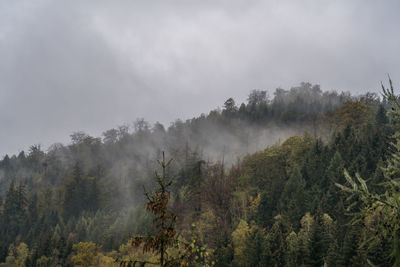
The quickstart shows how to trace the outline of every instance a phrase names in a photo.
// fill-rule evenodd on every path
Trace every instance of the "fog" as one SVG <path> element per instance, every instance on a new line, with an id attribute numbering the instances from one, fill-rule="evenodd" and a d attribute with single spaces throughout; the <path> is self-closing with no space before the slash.
<path id="1" fill-rule="evenodd" d="M 159 121 L 167 126 L 178 118 L 185 120 L 199 115 L 222 105 L 227 98 L 233 97 L 237 103 L 244 102 L 250 89 L 263 89 L 272 92 L 278 87 L 288 88 L 303 81 L 321 84 L 324 90 L 334 89 L 362 93 L 368 91 L 378 92 L 380 82 L 390 73 L 398 89 L 400 62 L 397 50 L 400 44 L 398 11 L 400 6 L 399 1 L 284 1 L 174 1 L 166 3 L 162 1 L 60 1 L 39 0 L 35 1 L 0 1 L 0 120 L 0 155 L 17 153 L 38 142 L 46 147 L 55 142 L 69 142 L 69 134 L 81 130 L 95 136 L 110 128 L 144 118 L 152 123 Z"/>

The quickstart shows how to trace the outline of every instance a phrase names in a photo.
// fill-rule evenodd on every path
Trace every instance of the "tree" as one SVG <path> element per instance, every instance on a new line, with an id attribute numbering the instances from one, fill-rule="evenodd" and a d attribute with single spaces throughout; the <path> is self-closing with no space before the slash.
<path id="1" fill-rule="evenodd" d="M 296 266 L 300 265 L 299 257 L 300 251 L 300 241 L 298 236 L 293 230 L 286 238 L 285 243 L 286 241 L 286 252 L 285 261 L 288 266 Z"/>
<path id="2" fill-rule="evenodd" d="M 380 104 L 377 112 L 375 117 L 376 123 L 377 123 L 379 127 L 381 127 L 387 123 L 388 123 L 388 119 L 386 115 L 386 111 L 383 105 L 384 104 Z"/>
<path id="3" fill-rule="evenodd" d="M 78 244 L 74 244 L 72 248 L 76 251 L 76 255 L 72 256 L 71 261 L 73 262 L 74 266 L 81 267 L 86 267 L 95 266 L 96 254 L 96 244 L 92 242 L 79 242 Z"/>
<path id="4" fill-rule="evenodd" d="M 370 108 L 364 103 L 360 101 L 355 101 L 346 103 L 341 107 L 335 111 L 334 119 L 338 130 L 342 130 L 349 126 L 353 127 L 357 129 L 362 129 L 373 119 Z"/>
<path id="5" fill-rule="evenodd" d="M 308 262 L 310 266 L 314 266 L 316 267 L 323 266 L 324 262 L 324 258 L 325 258 L 328 247 L 328 239 L 324 228 L 322 224 L 322 216 L 318 215 L 316 219 L 312 225 L 309 243 L 309 251 L 310 253 L 309 262 Z"/>
<path id="6" fill-rule="evenodd" d="M 89 211 L 94 212 L 98 209 L 99 205 L 99 189 L 96 178 L 92 177 L 85 177 L 79 162 L 77 162 L 74 167 L 72 178 L 68 182 L 65 187 L 65 193 L 63 206 L 64 218 L 69 219 L 67 218 L 73 217 L 77 218 L 81 213 L 83 211 Z"/>
<path id="7" fill-rule="evenodd" d="M 360 228 L 356 226 L 352 226 L 348 231 L 345 236 L 342 249 L 342 254 L 340 258 L 339 259 L 341 264 L 345 266 L 353 266 L 357 265 L 358 261 L 357 255 L 358 253 L 358 249 L 360 241 Z"/>
<path id="8" fill-rule="evenodd" d="M 226 114 L 231 115 L 237 111 L 238 109 L 233 98 L 230 98 L 226 100 L 224 104 L 224 108 L 223 113 Z"/>
<path id="9" fill-rule="evenodd" d="M 268 112 L 268 108 L 269 100 L 267 94 L 267 92 L 262 90 L 254 90 L 249 94 L 248 99 L 248 105 L 247 105 L 250 118 L 253 121 L 259 121 L 264 118 L 267 114 Z"/>
<path id="10" fill-rule="evenodd" d="M 235 231 L 232 232 L 232 240 L 234 248 L 234 261 L 233 261 L 236 266 L 244 266 L 247 258 L 244 252 L 246 248 L 246 244 L 245 241 L 249 232 L 249 228 L 247 222 L 243 220 L 241 220 L 238 225 Z"/>
<path id="11" fill-rule="evenodd" d="M 289 221 L 297 228 L 296 224 L 299 224 L 299 221 L 304 213 L 306 206 L 306 202 L 305 187 L 306 183 L 302 177 L 300 170 L 297 168 L 295 168 L 285 186 L 281 196 L 280 204 L 282 208 L 285 212 L 288 217 Z"/>
<path id="12" fill-rule="evenodd" d="M 251 106 L 256 106 L 262 104 L 267 104 L 268 102 L 268 100 L 267 91 L 261 90 L 252 90 L 248 97 L 248 104 Z"/>
<path id="13" fill-rule="evenodd" d="M 324 210 L 329 210 L 331 215 L 333 215 L 335 219 L 342 219 L 345 215 L 340 208 L 340 204 L 342 203 L 342 198 L 340 190 L 335 185 L 336 182 L 342 184 L 345 180 L 343 173 L 344 163 L 339 151 L 336 151 L 334 155 L 330 161 L 326 174 L 326 182 L 328 183 L 326 192 L 324 197 L 326 201 L 321 204 L 327 204 L 323 206 Z"/>
<path id="14" fill-rule="evenodd" d="M 355 175 L 356 179 L 352 178 L 346 170 L 344 172 L 345 177 L 349 186 L 338 184 L 336 185 L 344 191 L 350 193 L 349 199 L 355 200 L 348 208 L 350 211 L 355 209 L 353 223 L 357 223 L 367 218 L 372 218 L 375 225 L 377 234 L 384 238 L 388 238 L 392 243 L 392 249 L 391 256 L 394 260 L 394 266 L 400 266 L 400 184 L 398 180 L 400 177 L 400 142 L 399 138 L 400 134 L 398 130 L 394 136 L 396 141 L 392 144 L 393 153 L 387 162 L 387 167 L 383 168 L 386 181 L 384 184 L 386 193 L 378 194 L 371 193 L 365 180 L 361 178 L 357 172 Z M 388 90 L 382 84 L 383 93 L 392 106 L 390 113 L 392 122 L 399 130 L 400 124 L 400 105 L 399 98 L 394 93 L 392 82 L 389 77 L 390 87 Z M 365 239 L 365 243 L 373 244 L 377 241 L 377 236 Z"/>
<path id="15" fill-rule="evenodd" d="M 114 129 L 111 129 L 106 131 L 102 134 L 103 136 L 103 142 L 106 144 L 115 144 L 118 140 L 118 130 Z"/>
<path id="16" fill-rule="evenodd" d="M 156 253 L 159 257 L 158 262 L 142 261 L 138 260 L 126 262 L 121 260 L 121 264 L 129 266 L 134 265 L 137 263 L 141 266 L 145 266 L 145 264 L 150 264 L 162 266 L 188 266 L 192 260 L 191 256 L 195 252 L 192 250 L 193 246 L 186 244 L 179 239 L 175 225 L 178 219 L 176 215 L 169 208 L 168 204 L 171 197 L 171 193 L 169 189 L 172 184 L 172 181 L 167 179 L 167 168 L 173 159 L 166 161 L 164 151 L 163 154 L 162 161 L 158 161 L 158 162 L 162 169 L 162 173 L 160 176 L 156 170 L 155 173 L 155 178 L 158 186 L 151 194 L 146 191 L 145 195 L 147 199 L 146 210 L 150 212 L 154 215 L 152 225 L 154 232 L 145 236 L 140 235 L 133 237 L 131 244 L 134 247 L 143 246 L 143 253 L 150 252 Z M 170 249 L 178 250 L 177 255 L 172 255 Z M 183 243 L 183 250 L 181 246 Z"/>
<path id="17" fill-rule="evenodd" d="M 285 239 L 287 227 L 283 224 L 286 223 L 281 215 L 278 215 L 274 217 L 275 222 L 267 234 L 266 240 L 268 245 L 267 245 L 270 250 L 271 255 L 271 262 L 267 266 L 284 266 L 285 256 Z"/>
<path id="18" fill-rule="evenodd" d="M 9 244 L 13 242 L 15 238 L 25 230 L 24 227 L 27 217 L 27 200 L 26 196 L 25 187 L 23 184 L 20 184 L 16 187 L 13 180 L 10 184 L 9 189 L 5 197 L 4 201 L 3 208 L 0 218 L 0 258 L 5 258 Z"/>
<path id="19" fill-rule="evenodd" d="M 246 264 L 242 266 L 255 267 L 260 266 L 268 266 L 271 257 L 269 249 L 267 243 L 264 229 L 261 228 L 253 224 L 250 228 L 244 243 L 244 253 L 246 256 Z"/>
<path id="20" fill-rule="evenodd" d="M 9 253 L 6 259 L 6 263 L 5 263 L 4 267 L 23 267 L 25 266 L 25 262 L 28 256 L 29 252 L 28 246 L 25 243 L 21 242 L 18 246 L 10 245 L 9 252 Z M 0 264 L 1 267 L 3 265 L 1 264 Z"/>

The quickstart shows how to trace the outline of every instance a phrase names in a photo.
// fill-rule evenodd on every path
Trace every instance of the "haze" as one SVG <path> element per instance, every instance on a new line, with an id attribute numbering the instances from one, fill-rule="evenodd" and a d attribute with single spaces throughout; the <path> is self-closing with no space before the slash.
<path id="1" fill-rule="evenodd" d="M 49 145 L 54 142 L 68 142 L 70 133 L 81 130 L 98 137 L 107 129 L 143 118 L 151 122 L 160 121 L 166 125 L 178 118 L 185 119 L 193 117 L 222 105 L 227 98 L 232 97 L 238 102 L 246 101 L 247 94 L 253 89 L 273 90 L 278 87 L 289 88 L 303 81 L 320 84 L 323 90 L 337 89 L 356 93 L 379 92 L 380 81 L 389 73 L 398 89 L 400 62 L 399 57 L 400 37 L 398 33 L 400 2 L 396 1 L 176 1 L 21 1 L 1 0 L 0 5 L 0 141 L 0 155 L 17 153 L 33 144 Z"/>

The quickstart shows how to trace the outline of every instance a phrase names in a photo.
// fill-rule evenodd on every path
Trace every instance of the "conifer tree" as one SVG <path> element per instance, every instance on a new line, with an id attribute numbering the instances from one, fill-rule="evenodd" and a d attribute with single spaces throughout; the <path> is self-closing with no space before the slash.
<path id="1" fill-rule="evenodd" d="M 310 266 L 314 266 L 316 267 L 323 266 L 326 258 L 327 252 L 329 245 L 329 241 L 327 233 L 322 221 L 322 214 L 317 214 L 316 219 L 312 225 L 309 243 L 309 262 L 308 262 Z"/>
<path id="2" fill-rule="evenodd" d="M 173 159 L 166 161 L 164 151 L 162 157 L 162 161 L 157 161 L 163 170 L 161 175 L 155 170 L 155 178 L 158 186 L 152 193 L 144 192 L 147 199 L 146 210 L 152 213 L 154 217 L 152 222 L 152 226 L 154 230 L 153 234 L 134 236 L 131 242 L 131 245 L 137 248 L 141 246 L 143 247 L 143 252 L 152 252 L 157 254 L 159 258 L 157 262 L 136 260 L 124 261 L 120 261 L 120 266 L 134 266 L 137 264 L 144 267 L 146 264 L 157 265 L 162 267 L 173 266 L 190 266 L 190 264 L 193 260 L 192 256 L 194 255 L 194 244 L 188 244 L 179 239 L 176 227 L 177 217 L 170 209 L 168 205 L 171 198 L 170 186 L 172 185 L 172 181 L 167 179 L 167 168 Z M 171 248 L 177 250 L 177 255 L 172 255 L 170 252 Z"/>
<path id="3" fill-rule="evenodd" d="M 245 264 L 240 266 L 255 266 L 253 267 L 262 266 L 268 266 L 270 258 L 270 252 L 267 246 L 265 235 L 265 231 L 256 225 L 252 225 L 248 233 L 244 243 L 244 254 L 246 259 Z"/>
<path id="4" fill-rule="evenodd" d="M 374 222 L 379 231 L 375 232 L 385 238 L 389 238 L 392 243 L 391 255 L 394 260 L 394 266 L 400 266 L 400 192 L 400 184 L 398 181 L 400 177 L 400 143 L 399 139 L 400 133 L 400 104 L 399 99 L 394 93 L 392 82 L 389 78 L 390 88 L 387 89 L 382 85 L 384 95 L 392 105 L 392 109 L 389 113 L 392 122 L 397 131 L 394 137 L 396 141 L 392 143 L 393 152 L 387 163 L 387 167 L 383 169 L 384 175 L 386 179 L 385 186 L 385 193 L 381 194 L 371 193 L 365 180 L 361 178 L 357 172 L 355 176 L 357 179 L 353 179 L 346 170 L 344 173 L 349 186 L 345 186 L 341 184 L 337 184 L 338 187 L 351 194 L 349 198 L 355 200 L 351 206 L 347 209 L 359 208 L 354 214 L 354 223 L 358 223 L 365 218 L 373 215 L 379 213 Z M 374 236 L 372 238 L 368 238 L 364 241 L 373 245 L 377 238 Z"/>
<path id="5" fill-rule="evenodd" d="M 298 225 L 301 218 L 304 213 L 306 206 L 305 207 L 306 201 L 305 188 L 306 184 L 299 169 L 295 168 L 291 176 L 287 182 L 281 196 L 281 205 L 282 209 L 286 212 L 288 219 L 291 223 L 297 229 L 299 225 Z"/>

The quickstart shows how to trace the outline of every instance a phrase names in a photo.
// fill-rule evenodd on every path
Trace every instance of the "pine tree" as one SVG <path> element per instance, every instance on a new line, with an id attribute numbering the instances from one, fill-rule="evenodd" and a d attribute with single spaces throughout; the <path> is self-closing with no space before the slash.
<path id="1" fill-rule="evenodd" d="M 244 266 L 255 267 L 267 266 L 270 258 L 269 252 L 265 235 L 265 231 L 259 227 L 254 225 L 255 226 L 251 226 L 250 230 L 247 234 L 244 244 L 244 249 L 243 251 L 246 259 L 245 264 L 240 266 Z"/>
<path id="2" fill-rule="evenodd" d="M 384 96 L 390 101 L 392 108 L 390 113 L 392 122 L 397 131 L 394 137 L 396 141 L 392 145 L 393 153 L 387 161 L 387 167 L 383 169 L 386 180 L 384 194 L 375 194 L 371 193 L 365 180 L 361 178 L 357 172 L 354 179 L 345 171 L 345 177 L 349 186 L 338 184 L 336 185 L 346 192 L 351 193 L 350 198 L 353 198 L 354 203 L 347 209 L 358 208 L 354 214 L 354 222 L 358 222 L 365 218 L 372 217 L 377 213 L 380 215 L 375 219 L 376 234 L 380 235 L 384 238 L 388 238 L 392 244 L 391 255 L 394 260 L 394 266 L 400 266 L 400 204 L 399 200 L 400 196 L 400 185 L 398 181 L 400 177 L 400 142 L 398 137 L 400 136 L 400 103 L 398 97 L 394 95 L 392 82 L 389 78 L 390 86 L 388 90 L 382 85 Z M 367 238 L 364 242 L 374 244 L 375 238 Z"/>
<path id="3" fill-rule="evenodd" d="M 295 168 L 285 186 L 281 196 L 280 204 L 281 208 L 285 213 L 290 223 L 297 229 L 299 228 L 299 222 L 306 209 L 306 200 L 305 188 L 306 184 L 299 169 Z"/>
<path id="4" fill-rule="evenodd" d="M 343 172 L 344 164 L 343 160 L 339 152 L 340 151 L 336 151 L 333 157 L 330 162 L 327 170 L 326 177 L 328 183 L 327 190 L 324 197 L 326 201 L 326 205 L 325 206 L 321 205 L 325 211 L 330 211 L 331 215 L 336 219 L 343 217 L 344 215 L 340 207 L 342 195 L 340 191 L 334 183 L 343 183 L 345 180 Z"/>
<path id="5" fill-rule="evenodd" d="M 286 241 L 286 247 L 285 262 L 286 266 L 300 266 L 301 262 L 300 261 L 300 253 L 301 249 L 300 245 L 300 240 L 297 234 L 293 231 L 286 237 L 285 243 Z"/>
<path id="6" fill-rule="evenodd" d="M 86 191 L 85 185 L 83 181 L 83 173 L 79 162 L 77 162 L 74 167 L 73 173 L 72 174 L 72 178 L 65 187 L 65 193 L 63 207 L 63 214 L 65 219 L 72 217 L 78 217 L 82 209 L 85 205 L 83 197 Z"/>
<path id="7" fill-rule="evenodd" d="M 268 232 L 266 240 L 271 254 L 271 262 L 270 262 L 272 266 L 284 266 L 285 258 L 285 243 L 286 227 L 285 227 L 283 218 L 280 214 L 274 217 L 275 221 L 275 222 L 271 228 Z"/>
<path id="8" fill-rule="evenodd" d="M 151 194 L 146 191 L 145 195 L 147 199 L 146 210 L 150 212 L 154 215 L 152 226 L 154 230 L 154 233 L 143 236 L 134 236 L 131 243 L 135 247 L 143 246 L 143 252 L 151 252 L 156 253 L 159 257 L 158 262 L 153 262 L 136 260 L 127 262 L 123 261 L 120 262 L 122 266 L 135 266 L 136 262 L 142 266 L 146 264 L 157 264 L 162 267 L 167 266 L 189 266 L 193 259 L 192 257 L 194 252 L 192 244 L 184 244 L 178 237 L 176 227 L 177 217 L 170 209 L 168 204 L 171 197 L 171 193 L 169 189 L 173 182 L 167 179 L 167 168 L 171 162 L 172 159 L 167 162 L 163 151 L 163 160 L 158 162 L 162 169 L 162 173 L 160 176 L 156 170 L 155 177 L 158 187 Z M 178 256 L 173 256 L 167 251 L 174 248 L 178 250 Z M 179 248 L 183 243 L 183 249 Z"/>
<path id="9" fill-rule="evenodd" d="M 325 257 L 326 257 L 329 244 L 328 238 L 324 228 L 322 224 L 322 220 L 321 215 L 318 215 L 312 226 L 311 231 L 309 246 L 310 256 L 308 262 L 310 266 L 317 267 L 323 266 L 325 261 Z"/>
<path id="10" fill-rule="evenodd" d="M 360 230 L 362 229 L 352 226 L 348 231 L 345 237 L 342 250 L 341 265 L 346 266 L 360 266 L 360 263 L 358 259 L 358 250 L 359 244 Z"/>

